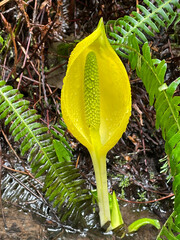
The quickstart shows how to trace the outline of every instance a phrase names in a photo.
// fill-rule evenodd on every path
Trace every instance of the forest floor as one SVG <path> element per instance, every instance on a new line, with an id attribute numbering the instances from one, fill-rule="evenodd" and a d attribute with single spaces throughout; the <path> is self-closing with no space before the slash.
<path id="1" fill-rule="evenodd" d="M 74 41 L 82 39 L 93 31 L 101 16 L 106 24 L 108 20 L 117 19 L 126 15 L 130 15 L 132 11 L 137 11 L 135 0 L 105 1 L 65 1 L 29 1 L 25 2 L 17 0 L 13 1 L 6 0 L 0 7 L 0 78 L 4 80 L 10 85 L 18 89 L 30 103 L 30 107 L 35 108 L 41 116 L 42 121 L 48 126 L 55 123 L 60 116 L 60 101 L 62 82 L 65 73 L 69 55 L 74 45 Z M 124 220 L 127 225 L 141 217 L 150 217 L 158 219 L 162 225 L 171 213 L 173 208 L 172 180 L 168 181 L 169 171 L 161 173 L 163 164 L 168 161 L 164 148 L 164 141 L 161 134 L 161 130 L 155 128 L 155 121 L 156 117 L 154 108 L 149 105 L 149 98 L 141 80 L 137 78 L 135 74 L 130 68 L 127 61 L 123 61 L 130 79 L 132 91 L 132 114 L 126 131 L 113 149 L 109 152 L 107 157 L 108 181 L 109 191 L 116 190 Z M 115 235 L 103 235 L 100 230 L 76 231 L 70 227 L 58 229 L 54 222 L 43 218 L 37 210 L 31 211 L 27 206 L 18 204 L 18 200 L 13 202 L 2 199 L 0 217 L 0 240 L 11 239 L 31 240 L 40 239 L 73 239 L 84 240 L 116 239 Z M 154 56 L 160 60 L 165 59 L 168 65 L 168 71 L 166 75 L 166 83 L 169 83 L 179 77 L 180 49 L 179 29 L 169 27 L 167 31 L 161 28 L 161 33 L 154 37 L 150 42 Z M 6 181 L 7 174 L 12 173 L 17 166 L 24 171 L 24 163 L 25 157 L 21 158 L 18 145 L 9 134 L 8 128 L 0 121 L 0 172 L 0 182 Z M 87 182 L 87 188 L 92 189 L 95 185 L 95 181 L 92 163 L 87 149 L 69 134 L 67 136 L 74 150 L 73 164 L 78 166 L 83 177 Z M 155 240 L 158 232 L 154 227 L 147 226 L 133 236 L 133 239 Z M 17 152 L 18 157 L 14 155 L 13 149 Z M 132 239 L 131 235 L 123 239 Z M 1 48 L 6 40 L 6 47 Z M 139 0 L 139 5 L 144 2 Z M 164 158 L 164 162 L 159 160 Z"/>

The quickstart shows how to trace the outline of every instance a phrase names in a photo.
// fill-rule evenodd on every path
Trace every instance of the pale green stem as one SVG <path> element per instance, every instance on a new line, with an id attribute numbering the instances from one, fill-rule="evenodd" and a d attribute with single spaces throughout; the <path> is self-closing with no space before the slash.
<path id="1" fill-rule="evenodd" d="M 90 152 L 93 163 L 95 173 L 97 189 L 98 201 L 99 210 L 100 222 L 102 228 L 106 223 L 107 223 L 111 221 L 110 214 L 109 201 L 107 184 L 107 180 L 106 161 L 106 155 L 101 156 L 97 150 L 95 148 L 95 150 Z M 108 229 L 109 230 L 111 229 L 111 225 Z"/>

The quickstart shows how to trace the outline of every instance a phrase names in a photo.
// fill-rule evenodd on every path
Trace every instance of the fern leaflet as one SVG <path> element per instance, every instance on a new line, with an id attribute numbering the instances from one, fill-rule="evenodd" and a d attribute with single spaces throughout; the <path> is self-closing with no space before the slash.
<path id="1" fill-rule="evenodd" d="M 174 20 L 178 14 L 173 8 L 180 8 L 179 0 L 156 0 L 154 4 L 148 0 L 142 0 L 147 6 L 147 8 L 141 5 L 136 6 L 141 10 L 142 14 L 134 11 L 130 14 L 133 16 L 124 16 L 124 17 L 114 21 L 114 20 L 109 21 L 106 25 L 106 30 L 110 38 L 109 40 L 114 49 L 123 57 L 127 57 L 123 53 L 123 51 L 119 49 L 118 45 L 122 43 L 126 44 L 128 43 L 128 39 L 130 35 L 135 34 L 137 40 L 139 44 L 148 41 L 147 37 L 154 37 L 154 32 L 159 33 L 159 27 L 161 26 L 163 27 L 171 25 Z"/>
<path id="2" fill-rule="evenodd" d="M 172 176 L 174 177 L 173 188 L 175 195 L 175 210 L 177 214 L 176 221 L 176 225 L 180 224 L 180 208 L 179 204 L 180 198 L 180 121 L 179 112 L 180 96 L 174 96 L 175 91 L 180 82 L 180 78 L 177 79 L 168 86 L 164 82 L 164 77 L 166 72 L 167 66 L 164 60 L 152 59 L 150 49 L 147 42 L 143 45 L 142 50 L 142 55 L 140 52 L 140 48 L 137 40 L 135 36 L 130 36 L 128 40 L 128 45 L 122 44 L 123 50 L 127 49 L 126 54 L 131 64 L 132 69 L 136 69 L 137 76 L 141 78 L 144 84 L 149 95 L 151 105 L 154 104 L 156 111 L 156 128 L 161 127 L 163 137 L 165 141 L 165 150 L 170 159 L 170 164 Z M 119 46 L 121 47 L 121 43 Z"/>
<path id="3" fill-rule="evenodd" d="M 157 240 L 167 240 L 165 239 L 171 240 L 175 240 L 180 239 L 180 234 L 177 233 L 180 233 L 180 228 L 175 225 L 175 219 L 177 216 L 176 217 L 176 212 L 173 212 L 170 216 L 166 222 L 163 226 L 160 232 L 157 237 Z"/>
<path id="4" fill-rule="evenodd" d="M 18 93 L 18 90 L 14 89 L 10 86 L 6 86 L 4 81 L 0 81 L 0 119 L 5 119 L 5 125 L 10 124 L 10 131 L 14 137 L 15 141 L 21 141 L 20 148 L 22 154 L 28 153 L 28 160 L 31 164 L 32 171 L 36 174 L 36 178 L 46 174 L 44 189 L 49 200 L 53 201 L 53 205 L 57 207 L 61 217 L 62 221 L 66 220 L 71 214 L 71 217 L 75 217 L 81 214 L 82 209 L 86 209 L 87 206 L 90 205 L 91 197 L 86 189 L 81 189 L 83 181 L 80 177 L 77 169 L 75 169 L 71 162 L 61 163 L 59 162 L 54 149 L 52 136 L 47 133 L 48 128 L 38 122 L 41 116 L 36 114 L 36 109 L 29 110 L 29 101 L 22 100 L 22 94 Z M 67 150 L 62 143 L 61 148 L 64 148 L 66 156 L 61 158 L 67 158 Z M 62 206 L 63 206 L 64 211 L 60 211 Z"/>

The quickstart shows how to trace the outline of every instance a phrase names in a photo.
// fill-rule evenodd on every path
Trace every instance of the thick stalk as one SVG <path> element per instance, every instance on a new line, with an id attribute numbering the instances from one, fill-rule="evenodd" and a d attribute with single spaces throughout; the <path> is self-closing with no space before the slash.
<path id="1" fill-rule="evenodd" d="M 91 157 L 93 162 L 96 180 L 97 189 L 98 201 L 99 210 L 100 222 L 102 228 L 106 223 L 108 224 L 109 222 L 109 225 L 111 220 L 110 218 L 110 214 L 109 201 L 107 184 L 107 180 L 106 161 L 106 155 L 101 156 L 98 151 L 95 150 L 91 152 Z M 110 230 L 111 226 L 109 226 L 108 230 Z"/>

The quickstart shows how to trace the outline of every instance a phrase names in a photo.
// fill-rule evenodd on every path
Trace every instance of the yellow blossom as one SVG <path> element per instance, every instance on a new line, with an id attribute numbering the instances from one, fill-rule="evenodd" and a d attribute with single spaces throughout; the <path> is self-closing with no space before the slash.
<path id="1" fill-rule="evenodd" d="M 63 118 L 70 132 L 89 150 L 93 163 L 96 179 L 101 226 L 110 221 L 110 216 L 108 195 L 107 186 L 106 159 L 107 152 L 115 145 L 122 135 L 125 130 L 128 123 L 131 112 L 131 93 L 129 80 L 123 64 L 111 46 L 106 36 L 103 21 L 104 20 L 100 19 L 97 29 L 91 34 L 79 43 L 77 45 L 72 52 L 70 57 L 66 74 L 62 90 L 61 103 Z"/>

